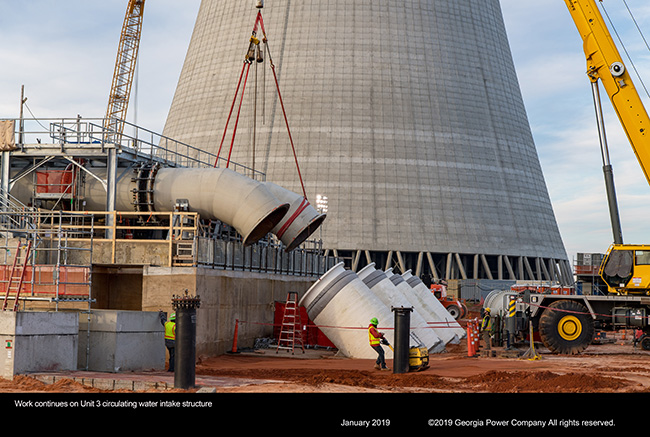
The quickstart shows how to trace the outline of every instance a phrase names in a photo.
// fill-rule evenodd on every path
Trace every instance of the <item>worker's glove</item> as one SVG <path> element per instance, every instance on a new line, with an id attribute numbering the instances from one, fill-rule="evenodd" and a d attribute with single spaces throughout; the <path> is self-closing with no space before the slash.
<path id="1" fill-rule="evenodd" d="M 390 343 L 385 339 L 381 339 L 381 344 L 387 345 Z"/>

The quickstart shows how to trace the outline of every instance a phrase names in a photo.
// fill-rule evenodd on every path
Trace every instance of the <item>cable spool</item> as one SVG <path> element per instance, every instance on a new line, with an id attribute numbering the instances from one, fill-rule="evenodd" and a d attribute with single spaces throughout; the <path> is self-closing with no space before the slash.
<path id="1" fill-rule="evenodd" d="M 483 308 L 491 308 L 491 315 L 508 315 L 508 307 L 510 300 L 510 296 L 518 294 L 510 290 L 492 290 L 485 298 Z"/>

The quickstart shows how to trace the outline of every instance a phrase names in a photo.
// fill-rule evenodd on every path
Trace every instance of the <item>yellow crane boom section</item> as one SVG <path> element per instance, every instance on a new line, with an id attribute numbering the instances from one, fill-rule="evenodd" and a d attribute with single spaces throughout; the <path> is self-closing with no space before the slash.
<path id="1" fill-rule="evenodd" d="M 108 132 L 108 137 L 107 141 L 118 142 L 119 137 L 122 133 L 128 107 L 133 79 L 136 66 L 141 33 L 145 0 L 129 0 L 124 20 L 117 54 L 106 116 L 105 127 Z"/>
<path id="2" fill-rule="evenodd" d="M 612 104 L 647 180 L 650 185 L 650 145 L 648 136 L 650 125 L 650 119 L 618 50 L 598 8 L 595 0 L 564 0 L 567 6 L 583 41 L 583 47 L 587 62 L 587 73 L 592 83 L 600 80 Z"/>

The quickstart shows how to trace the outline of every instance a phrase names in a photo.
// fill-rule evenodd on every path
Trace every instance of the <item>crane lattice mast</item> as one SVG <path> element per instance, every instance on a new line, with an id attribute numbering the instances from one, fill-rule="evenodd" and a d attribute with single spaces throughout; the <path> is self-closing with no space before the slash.
<path id="1" fill-rule="evenodd" d="M 119 138 L 122 134 L 130 97 L 131 90 L 136 64 L 141 33 L 145 0 L 129 0 L 125 16 L 120 39 L 112 82 L 105 122 L 105 128 L 108 134 L 105 141 L 119 144 Z"/>

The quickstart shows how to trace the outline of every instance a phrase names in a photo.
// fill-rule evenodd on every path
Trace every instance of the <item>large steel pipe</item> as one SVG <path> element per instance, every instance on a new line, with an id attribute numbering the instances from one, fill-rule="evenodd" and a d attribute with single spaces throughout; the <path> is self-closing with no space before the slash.
<path id="1" fill-rule="evenodd" d="M 326 214 L 318 212 L 309 202 L 306 198 L 271 182 L 265 182 L 264 185 L 280 200 L 290 205 L 289 211 L 277 225 L 271 231 L 276 237 L 282 241 L 286 248 L 286 251 L 291 251 L 297 247 L 319 228 L 326 217 Z"/>
<path id="2" fill-rule="evenodd" d="M 287 213 L 290 205 L 286 202 L 280 200 L 262 183 L 225 168 L 204 168 L 200 169 L 178 168 L 161 168 L 151 173 L 151 195 L 150 206 L 153 211 L 173 211 L 177 200 L 184 199 L 188 201 L 190 211 L 199 213 L 202 218 L 219 220 L 234 227 L 242 237 L 245 245 L 254 243 L 270 232 L 283 218 Z M 123 177 L 117 182 L 116 209 L 126 211 L 137 209 L 138 205 L 134 205 L 134 192 L 136 183 L 131 178 Z M 104 210 L 106 195 L 103 185 L 96 179 L 86 175 L 86 201 L 88 210 Z M 101 179 L 105 176 L 92 171 Z"/>
<path id="3" fill-rule="evenodd" d="M 360 270 L 357 274 L 370 289 L 388 308 L 399 307 L 413 307 L 414 310 L 410 317 L 413 322 L 410 334 L 412 346 L 423 346 L 433 353 L 440 352 L 444 350 L 445 345 L 435 331 L 435 329 L 427 324 L 427 320 L 422 315 L 421 308 L 414 307 L 412 302 L 395 285 L 384 272 L 375 268 L 375 263 L 371 263 Z"/>
<path id="4" fill-rule="evenodd" d="M 414 298 L 420 302 L 421 308 L 429 314 L 431 325 L 438 328 L 435 332 L 446 342 L 456 343 L 466 336 L 466 332 L 428 288 L 417 276 L 412 275 L 411 271 L 409 270 L 400 276 L 413 290 Z"/>
<path id="5" fill-rule="evenodd" d="M 390 309 L 379 300 L 353 271 L 345 269 L 342 262 L 329 270 L 316 281 L 300 300 L 299 305 L 305 307 L 309 317 L 336 347 L 343 356 L 352 358 L 373 359 L 377 358 L 377 354 L 369 345 L 367 329 L 371 318 L 376 317 L 379 321 L 379 330 L 384 332 L 388 341 L 392 343 L 393 337 L 393 317 Z M 392 358 L 394 353 L 388 348 L 384 348 L 386 358 Z"/>

